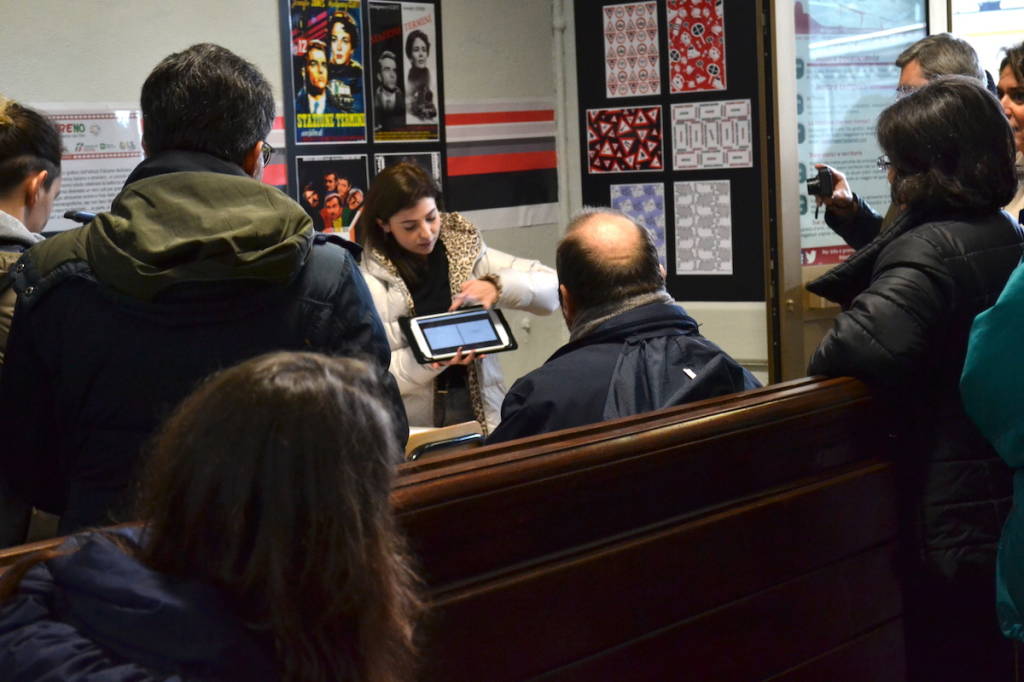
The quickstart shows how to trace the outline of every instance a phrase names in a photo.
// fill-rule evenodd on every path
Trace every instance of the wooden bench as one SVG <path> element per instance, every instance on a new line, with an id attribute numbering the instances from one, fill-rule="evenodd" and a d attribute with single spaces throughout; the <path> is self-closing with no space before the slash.
<path id="1" fill-rule="evenodd" d="M 421 564 L 435 607 L 426 629 L 423 680 L 675 680 L 904 680 L 900 590 L 894 572 L 897 523 L 891 466 L 884 458 L 887 439 L 865 386 L 852 380 L 802 379 L 735 396 L 404 465 L 393 499 Z"/>
<path id="2" fill-rule="evenodd" d="M 886 459 L 887 439 L 867 389 L 857 381 L 808 378 L 649 414 L 404 464 L 392 498 L 416 554 L 434 607 L 425 625 L 422 680 L 734 680 L 887 682 L 905 679 L 900 594 L 894 571 L 897 524 L 891 466 Z M 21 555 L 0 550 L 0 564 Z"/>

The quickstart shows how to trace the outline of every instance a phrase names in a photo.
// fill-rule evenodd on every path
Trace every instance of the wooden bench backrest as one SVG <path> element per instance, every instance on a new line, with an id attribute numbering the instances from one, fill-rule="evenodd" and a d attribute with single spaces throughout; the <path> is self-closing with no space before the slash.
<path id="1" fill-rule="evenodd" d="M 900 594 L 894 572 L 897 520 L 885 431 L 865 387 L 856 381 L 803 379 L 691 405 L 404 465 L 392 499 L 417 557 L 435 608 L 426 625 L 423 680 L 514 680 L 528 678 L 568 680 L 893 680 L 904 680 Z M 0 551 L 0 566 L 24 555 L 27 547 Z"/>
<path id="2" fill-rule="evenodd" d="M 890 464 L 881 459 L 886 439 L 866 389 L 856 381 L 805 379 L 727 398 L 474 451 L 472 457 L 455 454 L 445 466 L 408 467 L 393 495 L 437 608 L 428 625 L 424 680 L 509 680 L 546 676 L 552 679 L 769 679 L 809 679 L 848 658 L 866 655 L 880 667 L 857 679 L 903 679 L 899 592 L 894 573 L 896 517 Z"/>

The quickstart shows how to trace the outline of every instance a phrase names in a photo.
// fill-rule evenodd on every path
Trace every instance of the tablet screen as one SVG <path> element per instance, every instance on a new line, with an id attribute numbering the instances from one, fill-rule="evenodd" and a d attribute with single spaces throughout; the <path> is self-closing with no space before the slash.
<path id="1" fill-rule="evenodd" d="M 446 319 L 420 322 L 420 328 L 433 354 L 437 355 L 455 351 L 460 347 L 467 351 L 501 343 L 487 310 L 475 310 L 460 314 L 454 315 Z"/>

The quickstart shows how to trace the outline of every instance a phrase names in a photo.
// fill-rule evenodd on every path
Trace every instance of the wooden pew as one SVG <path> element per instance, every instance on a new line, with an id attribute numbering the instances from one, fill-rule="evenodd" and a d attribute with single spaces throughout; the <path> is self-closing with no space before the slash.
<path id="1" fill-rule="evenodd" d="M 866 387 L 856 381 L 807 378 L 663 411 L 404 464 L 392 498 L 419 561 L 434 608 L 425 626 L 422 680 L 649 680 L 896 681 L 905 679 L 900 594 L 894 571 L 897 522 L 886 435 Z M 0 565 L 21 555 L 0 550 Z"/>
<path id="2" fill-rule="evenodd" d="M 423 680 L 825 680 L 904 680 L 900 594 L 894 571 L 897 524 L 891 467 L 884 458 L 887 439 L 865 386 L 852 380 L 802 379 L 748 393 L 406 465 L 393 497 L 436 606 L 426 634 Z"/>

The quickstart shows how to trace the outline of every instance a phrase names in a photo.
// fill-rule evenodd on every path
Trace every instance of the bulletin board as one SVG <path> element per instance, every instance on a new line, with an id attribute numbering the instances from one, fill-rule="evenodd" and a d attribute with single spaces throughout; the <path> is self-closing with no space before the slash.
<path id="1" fill-rule="evenodd" d="M 280 0 L 288 192 L 310 215 L 318 229 L 355 239 L 353 228 L 371 179 L 383 168 L 404 161 L 417 163 L 432 175 L 444 191 L 446 169 L 440 0 Z"/>
<path id="2" fill-rule="evenodd" d="M 759 52 L 760 4 L 744 0 L 652 0 L 625 3 L 597 0 L 575 3 L 583 201 L 586 205 L 611 206 L 624 212 L 652 232 L 667 273 L 668 290 L 677 300 L 756 301 L 765 300 L 764 239 L 769 200 L 762 182 L 765 159 L 760 133 L 765 117 L 761 80 L 767 70 Z"/>

